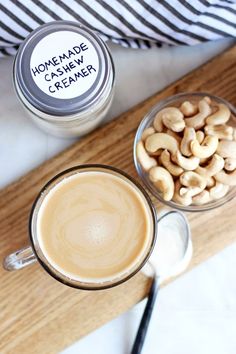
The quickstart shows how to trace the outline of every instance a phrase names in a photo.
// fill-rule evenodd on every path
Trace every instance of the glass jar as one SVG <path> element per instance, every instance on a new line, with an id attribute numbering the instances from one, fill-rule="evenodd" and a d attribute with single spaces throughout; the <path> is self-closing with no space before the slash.
<path id="1" fill-rule="evenodd" d="M 90 29 L 77 23 L 68 21 L 55 21 L 39 27 L 28 36 L 20 47 L 16 56 L 14 64 L 13 79 L 17 95 L 34 122 L 42 129 L 56 136 L 66 137 L 81 136 L 93 130 L 105 117 L 112 102 L 114 83 L 114 65 L 109 50 L 103 41 Z"/>

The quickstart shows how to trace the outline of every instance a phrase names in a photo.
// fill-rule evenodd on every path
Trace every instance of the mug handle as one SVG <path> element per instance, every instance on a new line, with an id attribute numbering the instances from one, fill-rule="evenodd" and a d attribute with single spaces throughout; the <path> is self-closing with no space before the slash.
<path id="1" fill-rule="evenodd" d="M 36 256 L 35 256 L 31 246 L 27 246 L 9 255 L 4 259 L 3 264 L 4 269 L 8 271 L 18 270 L 36 262 L 37 261 Z"/>

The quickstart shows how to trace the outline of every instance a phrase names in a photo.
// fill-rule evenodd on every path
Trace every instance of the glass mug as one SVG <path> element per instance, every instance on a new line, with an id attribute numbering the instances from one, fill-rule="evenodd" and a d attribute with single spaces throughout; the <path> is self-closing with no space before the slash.
<path id="1" fill-rule="evenodd" d="M 116 168 L 108 166 L 96 164 L 75 166 L 60 173 L 50 180 L 42 189 L 38 195 L 32 207 L 29 220 L 29 233 L 30 245 L 7 256 L 4 260 L 4 268 L 9 271 L 23 268 L 37 261 L 39 262 L 46 272 L 57 280 L 64 284 L 75 288 L 87 290 L 99 290 L 113 287 L 126 281 L 135 275 L 140 270 L 141 270 L 148 260 L 153 250 L 157 235 L 157 216 L 155 208 L 149 196 L 142 186 L 132 178 L 124 172 Z M 37 225 L 39 213 L 42 204 L 49 193 L 63 181 L 78 174 L 86 173 L 89 172 L 103 172 L 107 174 L 115 176 L 128 183 L 129 187 L 131 187 L 142 200 L 142 204 L 146 210 L 145 211 L 149 218 L 150 228 L 151 232 L 146 249 L 141 256 L 135 260 L 133 265 L 124 273 L 120 276 L 116 276 L 108 280 L 99 282 L 98 280 L 94 281 L 85 281 L 76 279 L 58 270 L 46 256 L 39 242 L 39 235 L 37 229 Z"/>

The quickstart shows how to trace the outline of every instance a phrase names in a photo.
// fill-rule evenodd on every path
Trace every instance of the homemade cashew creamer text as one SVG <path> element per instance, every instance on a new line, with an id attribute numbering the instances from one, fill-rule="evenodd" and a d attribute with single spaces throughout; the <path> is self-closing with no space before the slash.
<path id="1" fill-rule="evenodd" d="M 59 96 L 57 92 L 77 83 L 81 79 L 93 74 L 97 72 L 97 68 L 91 64 L 83 66 L 84 61 L 84 57 L 83 52 L 89 50 L 89 47 L 83 42 L 67 50 L 56 56 L 54 56 L 43 62 L 31 68 L 32 76 L 37 79 L 41 74 L 45 81 L 49 83 L 46 87 L 47 87 L 48 93 L 55 97 Z M 68 95 L 68 90 L 66 90 L 66 95 Z M 66 63 L 70 60 L 68 64 Z M 72 69 L 76 69 L 75 71 Z"/>
<path id="2" fill-rule="evenodd" d="M 228 123 L 231 117 L 231 112 L 228 106 L 223 103 L 215 102 L 208 96 L 200 98 L 197 102 L 185 101 L 177 106 L 168 106 L 157 112 L 153 120 L 152 125 L 145 129 L 136 147 L 136 156 L 143 170 L 148 174 L 148 178 L 161 194 L 165 201 L 173 201 L 178 204 L 184 206 L 195 205 L 203 205 L 215 200 L 222 198 L 226 195 L 232 186 L 236 186 L 236 129 Z"/>

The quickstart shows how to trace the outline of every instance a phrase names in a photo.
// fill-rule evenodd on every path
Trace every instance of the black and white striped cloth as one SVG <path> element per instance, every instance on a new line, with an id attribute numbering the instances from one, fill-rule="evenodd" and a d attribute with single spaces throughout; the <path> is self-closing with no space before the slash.
<path id="1" fill-rule="evenodd" d="M 159 0 L 0 0 L 0 56 L 14 55 L 19 45 L 32 30 L 47 22 L 59 20 L 66 20 L 77 21 L 95 30 L 105 40 L 111 40 L 126 47 L 139 48 L 149 48 L 154 45 L 160 46 L 164 43 L 170 45 L 194 45 L 204 41 L 215 40 L 225 37 L 236 37 L 236 0 Z"/>

